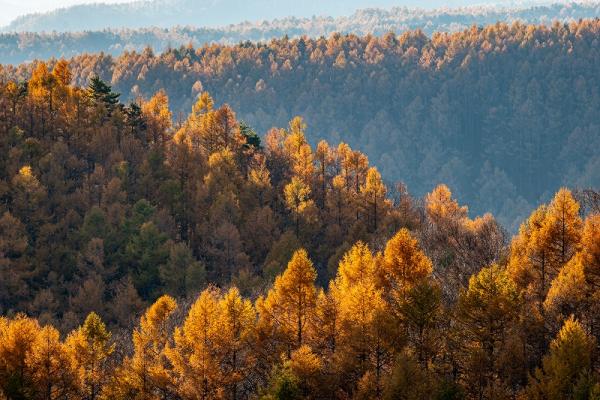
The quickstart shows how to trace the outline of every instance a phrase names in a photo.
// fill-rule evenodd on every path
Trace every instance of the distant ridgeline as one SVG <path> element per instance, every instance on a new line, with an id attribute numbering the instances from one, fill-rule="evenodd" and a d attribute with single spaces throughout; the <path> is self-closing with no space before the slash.
<path id="1" fill-rule="evenodd" d="M 136 3 L 132 5 L 83 5 L 45 14 L 38 14 L 21 17 L 2 30 L 5 34 L 0 35 L 0 63 L 15 63 L 54 57 L 70 57 L 83 53 L 103 52 L 116 56 L 124 51 L 141 50 L 148 46 L 159 54 L 172 47 L 191 44 L 196 47 L 207 43 L 234 44 L 244 41 L 267 41 L 287 35 L 292 38 L 304 36 L 315 37 L 328 36 L 335 32 L 363 35 L 369 34 L 382 35 L 391 31 L 398 33 L 419 29 L 429 35 L 435 32 L 457 32 L 475 25 L 481 26 L 501 22 L 511 23 L 517 21 L 533 24 L 550 24 L 555 21 L 566 23 L 600 16 L 600 3 L 562 4 L 515 8 L 486 6 L 431 10 L 402 8 L 360 10 L 351 15 L 341 17 L 283 18 L 271 20 L 265 15 L 253 19 L 249 14 L 240 17 L 237 21 L 248 20 L 261 22 L 247 22 L 227 26 L 208 28 L 215 25 L 214 21 L 227 21 L 218 16 L 208 22 L 205 13 L 192 19 L 187 11 L 174 14 L 170 20 L 160 12 L 161 18 L 144 18 L 143 15 L 159 12 Z M 135 6 L 141 9 L 134 12 L 122 11 Z M 119 16 L 107 17 L 108 9 Z M 90 20 L 89 15 L 96 15 L 96 20 Z M 136 21 L 131 21 L 131 15 L 136 15 Z"/>
<path id="2" fill-rule="evenodd" d="M 127 52 L 116 58 L 106 54 L 84 54 L 70 60 L 74 84 L 85 85 L 96 74 L 109 83 L 126 101 L 140 97 L 147 99 L 162 88 L 169 97 L 176 121 L 178 113 L 188 113 L 201 91 L 210 91 L 218 104 L 229 103 L 240 120 L 244 120 L 262 135 L 274 126 L 285 126 L 293 116 L 300 115 L 308 122 L 307 139 L 312 144 L 323 138 L 334 144 L 342 141 L 365 152 L 387 182 L 403 181 L 419 197 L 441 182 L 447 183 L 462 202 L 470 204 L 474 213 L 492 212 L 512 232 L 537 203 L 545 202 L 562 185 L 576 187 L 600 187 L 600 113 L 600 50 L 600 21 L 596 19 L 553 25 L 496 24 L 481 28 L 473 27 L 457 33 L 442 33 L 426 36 L 422 31 L 410 31 L 401 35 L 363 36 L 334 34 L 320 39 L 279 39 L 264 43 L 245 42 L 238 45 L 207 45 L 198 48 L 182 47 L 158 55 L 147 49 L 141 52 Z M 34 63 L 4 67 L 1 73 L 7 78 L 25 80 L 30 78 Z"/>

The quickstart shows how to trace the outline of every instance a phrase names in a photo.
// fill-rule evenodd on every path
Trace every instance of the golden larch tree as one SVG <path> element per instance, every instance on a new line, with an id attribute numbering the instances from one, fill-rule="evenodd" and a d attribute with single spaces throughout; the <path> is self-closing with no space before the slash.
<path id="1" fill-rule="evenodd" d="M 272 288 L 264 299 L 259 300 L 257 305 L 262 323 L 274 326 L 275 330 L 281 337 L 284 342 L 284 350 L 289 358 L 293 350 L 303 345 L 307 339 L 308 330 L 314 322 L 317 299 L 317 290 L 315 284 L 317 273 L 305 249 L 300 249 L 295 252 L 283 274 L 277 277 Z"/>
<path id="2" fill-rule="evenodd" d="M 386 196 L 387 190 L 379 172 L 375 167 L 370 167 L 367 172 L 365 181 L 361 188 L 361 193 L 364 199 L 364 205 L 367 218 L 371 231 L 376 232 L 380 225 L 380 220 L 385 216 L 387 205 Z"/>
<path id="3" fill-rule="evenodd" d="M 456 200 L 452 198 L 452 194 L 449 188 L 445 185 L 442 184 L 438 186 L 430 193 L 426 197 L 426 211 L 429 218 L 437 223 L 438 223 L 446 219 L 462 219 L 467 217 L 468 213 L 468 208 L 465 206 L 460 206 Z"/>
<path id="4" fill-rule="evenodd" d="M 237 288 L 232 288 L 219 300 L 218 340 L 216 344 L 223 376 L 223 381 L 226 397 L 235 400 L 246 397 L 249 393 L 248 385 L 254 366 L 256 357 L 252 348 L 255 338 L 255 329 L 257 316 L 251 301 L 242 298 Z"/>
<path id="5" fill-rule="evenodd" d="M 167 135 L 172 123 L 172 115 L 169 109 L 169 100 L 165 91 L 161 90 L 154 95 L 151 99 L 143 103 L 141 108 L 146 122 L 148 135 L 147 139 L 148 143 L 152 143 L 158 146 L 164 146 L 167 142 Z"/>
<path id="6" fill-rule="evenodd" d="M 323 140 L 318 143 L 315 154 L 315 159 L 317 163 L 318 175 L 317 181 L 318 193 L 319 193 L 318 197 L 319 199 L 318 204 L 321 209 L 324 209 L 327 203 L 327 197 L 329 176 L 328 176 L 330 168 L 334 163 L 334 159 L 333 150 L 325 140 Z"/>
<path id="7" fill-rule="evenodd" d="M 175 300 L 169 296 L 162 296 L 150 307 L 142 317 L 139 326 L 133 331 L 133 341 L 134 351 L 133 356 L 125 360 L 121 369 L 112 383 L 108 391 L 108 397 L 121 397 L 145 400 L 164 398 L 172 389 L 165 351 L 170 337 L 170 317 L 177 307 Z"/>
<path id="8" fill-rule="evenodd" d="M 346 370 L 347 384 L 353 385 L 366 374 L 373 377 L 374 385 L 379 394 L 382 390 L 381 381 L 384 368 L 390 361 L 390 353 L 388 344 L 392 333 L 390 315 L 383 297 L 383 290 L 378 283 L 374 258 L 368 246 L 361 242 L 357 242 L 346 254 L 341 261 L 335 281 L 332 285 L 331 292 L 339 304 L 340 331 L 339 346 L 339 360 L 342 370 Z"/>
<path id="9" fill-rule="evenodd" d="M 581 238 L 582 222 L 579 214 L 579 206 L 568 189 L 561 189 L 556 195 L 550 205 L 538 208 L 522 226 L 518 235 L 513 241 L 509 263 L 509 269 L 518 283 L 525 286 L 533 285 L 537 295 L 537 302 L 542 303 L 552 280 L 557 276 L 561 269 L 571 258 L 575 254 Z"/>
<path id="10" fill-rule="evenodd" d="M 215 289 L 210 288 L 203 291 L 191 308 L 181 328 L 176 328 L 174 335 L 174 346 L 167 349 L 167 355 L 173 367 L 174 384 L 177 388 L 178 394 L 184 398 L 205 399 L 220 398 L 222 389 L 221 385 L 222 373 L 217 352 L 217 345 L 220 333 L 219 318 L 219 296 Z"/>
<path id="11" fill-rule="evenodd" d="M 503 388 L 503 377 L 499 374 L 502 369 L 500 362 L 505 346 L 520 312 L 520 296 L 517 287 L 506 272 L 500 267 L 496 265 L 482 269 L 477 275 L 471 277 L 468 289 L 461 293 L 457 307 L 458 320 L 460 324 L 458 334 L 462 341 L 462 361 L 466 380 L 474 395 L 478 398 L 495 398 Z"/>
<path id="12" fill-rule="evenodd" d="M 431 261 L 421 250 L 418 242 L 407 229 L 401 229 L 398 233 L 387 242 L 382 260 L 380 273 L 382 276 L 383 284 L 386 289 L 386 295 L 391 303 L 397 311 L 401 305 L 406 299 L 408 293 L 413 286 L 429 278 L 433 270 L 433 266 Z"/>
<path id="13" fill-rule="evenodd" d="M 83 325 L 69 335 L 66 340 L 66 347 L 78 373 L 79 384 L 82 390 L 82 398 L 89 400 L 94 400 L 98 398 L 104 386 L 108 381 L 112 373 L 110 369 L 109 360 L 111 355 L 114 351 L 115 345 L 110 343 L 111 335 L 107 330 L 105 325 L 97 314 L 91 312 L 87 317 Z"/>
<path id="14" fill-rule="evenodd" d="M 294 218 L 295 231 L 297 238 L 300 233 L 300 223 L 303 218 L 310 218 L 310 215 L 314 207 L 314 203 L 310 196 L 311 192 L 310 187 L 297 177 L 293 177 L 291 181 L 284 189 L 285 200 L 287 206 L 292 213 Z"/>
<path id="15" fill-rule="evenodd" d="M 551 262 L 557 265 L 553 268 L 558 270 L 567 263 L 577 250 L 581 238 L 582 222 L 579 214 L 580 206 L 573 196 L 570 190 L 562 187 L 556 194 L 549 206 L 547 215 L 542 230 L 542 235 L 546 237 L 548 241 L 547 245 L 549 249 L 551 257 Z"/>
<path id="16" fill-rule="evenodd" d="M 5 318 L 0 318 L 0 391 L 4 393 L 8 398 L 33 398 L 36 394 L 35 388 L 34 373 L 30 360 L 34 347 L 38 342 L 38 338 L 41 328 L 36 320 L 28 318 L 19 314 L 16 318 L 10 320 Z"/>
<path id="17" fill-rule="evenodd" d="M 65 344 L 61 342 L 59 333 L 54 327 L 48 326 L 44 326 L 38 333 L 26 361 L 28 367 L 32 372 L 32 377 L 33 387 L 37 393 L 36 397 L 46 400 L 63 399 L 75 396 L 79 391 L 79 382 L 75 364 L 70 356 Z"/>
<path id="18" fill-rule="evenodd" d="M 542 368 L 536 370 L 535 376 L 531 378 L 530 383 L 525 393 L 528 399 L 538 400 L 554 400 L 575 398 L 575 390 L 585 398 L 591 398 L 593 388 L 585 380 L 590 373 L 592 362 L 591 355 L 596 344 L 594 339 L 586 333 L 584 327 L 576 320 L 572 318 L 566 320 L 557 337 L 550 343 L 550 352 L 543 358 Z"/>

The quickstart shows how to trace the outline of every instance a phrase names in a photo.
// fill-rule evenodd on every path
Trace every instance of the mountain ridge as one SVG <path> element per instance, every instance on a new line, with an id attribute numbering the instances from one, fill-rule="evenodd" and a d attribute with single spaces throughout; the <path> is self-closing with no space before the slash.
<path id="1" fill-rule="evenodd" d="M 291 38 L 328 36 L 334 33 L 365 35 L 369 34 L 380 35 L 393 31 L 398 34 L 411 30 L 421 30 L 429 35 L 438 32 L 457 32 L 474 26 L 489 25 L 499 21 L 510 23 L 516 21 L 533 24 L 549 24 L 553 21 L 564 23 L 600 16 L 600 3 L 585 3 L 557 4 L 519 8 L 483 6 L 452 9 L 439 9 L 431 10 L 402 7 L 387 9 L 374 8 L 358 10 L 349 16 L 335 17 L 313 17 L 309 18 L 289 17 L 260 22 L 247 22 L 216 28 L 172 27 L 92 31 L 73 33 L 0 33 L 0 63 L 15 64 L 40 59 L 72 57 L 82 53 L 104 52 L 116 56 L 125 51 L 140 51 L 150 46 L 154 52 L 161 53 L 170 48 L 191 45 L 198 47 L 206 43 L 233 44 L 245 41 L 264 42 L 287 35 Z"/>
<path id="2" fill-rule="evenodd" d="M 193 0 L 135 0 L 127 2 L 107 3 L 100 2 L 80 4 L 63 7 L 50 11 L 25 14 L 14 19 L 8 24 L 0 27 L 0 32 L 73 32 L 95 30 L 132 28 L 136 29 L 152 27 L 167 28 L 175 26 L 219 27 L 251 21 L 259 22 L 290 17 L 307 18 L 329 16 L 335 17 L 348 16 L 359 10 L 371 8 L 389 9 L 398 7 L 403 8 L 420 9 L 425 12 L 437 10 L 459 10 L 477 6 L 484 6 L 500 8 L 520 8 L 549 5 L 554 2 L 535 0 L 511 1 L 481 0 L 474 5 L 463 0 L 429 0 L 425 6 L 422 1 L 404 0 L 401 5 L 397 0 L 330 0 L 326 2 L 315 0 L 306 0 L 300 3 L 277 0 L 254 0 L 250 2 L 242 0 L 206 0 L 201 3 Z M 568 4 L 572 1 L 559 1 L 563 4 Z"/>
<path id="3" fill-rule="evenodd" d="M 256 0 L 252 3 L 242 0 L 214 0 L 200 3 L 192 0 L 140 0 L 129 3 L 119 3 L 115 4 L 97 3 L 78 5 L 59 9 L 46 13 L 30 14 L 19 17 L 1 30 L 5 32 L 14 32 L 31 31 L 38 32 L 99 30 L 113 28 L 169 27 L 179 25 L 210 26 L 214 27 L 249 21 L 270 20 L 289 16 L 310 17 L 314 15 L 329 15 L 338 16 L 350 13 L 358 8 L 381 7 L 392 7 L 396 2 L 392 0 L 352 0 L 348 1 L 333 0 L 323 3 L 316 0 L 307 0 L 300 3 L 269 0 Z M 136 18 L 130 18 L 133 12 Z M 94 18 L 88 18 L 92 14 Z"/>

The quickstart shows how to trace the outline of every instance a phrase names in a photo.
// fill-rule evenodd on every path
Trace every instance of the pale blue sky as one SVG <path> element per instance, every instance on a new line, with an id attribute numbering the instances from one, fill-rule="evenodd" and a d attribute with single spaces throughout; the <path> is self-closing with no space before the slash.
<path id="1" fill-rule="evenodd" d="M 0 26 L 7 24 L 17 17 L 21 15 L 38 12 L 44 12 L 53 10 L 59 8 L 77 4 L 101 2 L 104 3 L 121 3 L 130 1 L 132 0 L 48 0 L 0 0 L 0 22 Z"/>

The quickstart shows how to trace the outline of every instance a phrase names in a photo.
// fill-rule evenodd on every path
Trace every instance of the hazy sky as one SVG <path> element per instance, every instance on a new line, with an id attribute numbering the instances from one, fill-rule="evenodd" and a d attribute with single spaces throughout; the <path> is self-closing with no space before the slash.
<path id="1" fill-rule="evenodd" d="M 100 2 L 105 3 L 121 3 L 130 1 L 132 0 L 0 0 L 0 26 L 7 24 L 17 17 L 21 15 L 38 12 L 44 12 L 53 10 L 59 8 L 77 4 L 90 3 L 96 3 Z"/>

